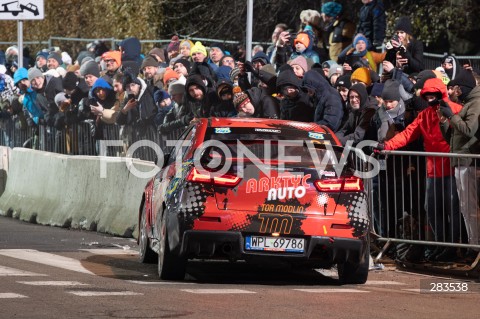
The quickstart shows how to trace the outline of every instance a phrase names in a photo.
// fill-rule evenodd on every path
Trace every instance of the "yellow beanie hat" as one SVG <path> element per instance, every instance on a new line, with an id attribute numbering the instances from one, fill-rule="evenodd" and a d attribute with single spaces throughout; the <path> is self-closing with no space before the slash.
<path id="1" fill-rule="evenodd" d="M 190 55 L 194 55 L 193 54 L 198 52 L 203 53 L 206 57 L 207 55 L 207 51 L 206 49 L 200 41 L 197 41 L 193 47 L 191 48 Z"/>

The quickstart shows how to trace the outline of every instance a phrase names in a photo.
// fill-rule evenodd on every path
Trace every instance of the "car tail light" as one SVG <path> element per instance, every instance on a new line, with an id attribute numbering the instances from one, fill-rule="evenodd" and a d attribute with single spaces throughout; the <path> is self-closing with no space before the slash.
<path id="1" fill-rule="evenodd" d="M 323 192 L 339 192 L 346 191 L 344 192 L 353 191 L 363 191 L 363 183 L 361 179 L 357 177 L 349 177 L 347 178 L 331 179 L 327 179 L 315 180 L 314 184 L 318 191 Z"/>
<path id="2" fill-rule="evenodd" d="M 221 176 L 212 176 L 209 174 L 201 174 L 194 166 L 190 172 L 187 178 L 188 181 L 202 183 L 211 183 L 217 186 L 231 187 L 235 187 L 241 180 L 241 178 L 233 174 L 225 174 Z"/>

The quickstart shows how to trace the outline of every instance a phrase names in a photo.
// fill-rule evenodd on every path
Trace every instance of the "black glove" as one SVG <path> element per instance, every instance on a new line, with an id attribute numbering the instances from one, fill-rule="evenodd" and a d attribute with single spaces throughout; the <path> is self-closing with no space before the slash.
<path id="1" fill-rule="evenodd" d="M 372 147 L 373 151 L 373 152 L 378 154 L 379 153 L 385 149 L 385 145 L 382 143 L 377 143 L 376 145 Z"/>
<path id="2" fill-rule="evenodd" d="M 441 99 L 439 100 L 440 110 L 442 114 L 442 115 L 449 119 L 454 115 L 452 110 L 448 103 Z"/>
<path id="3" fill-rule="evenodd" d="M 244 62 L 246 72 L 249 72 L 255 75 L 255 76 L 259 76 L 258 75 L 259 70 L 256 69 L 250 61 L 245 61 L 245 64 Z"/>

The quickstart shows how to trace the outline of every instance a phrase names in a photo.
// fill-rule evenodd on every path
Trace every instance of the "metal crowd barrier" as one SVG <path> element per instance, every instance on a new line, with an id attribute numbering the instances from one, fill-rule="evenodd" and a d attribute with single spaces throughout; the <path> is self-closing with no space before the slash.
<path id="1" fill-rule="evenodd" d="M 69 155 L 99 155 L 137 158 L 148 161 L 154 161 L 158 159 L 158 148 L 167 153 L 173 146 L 167 146 L 166 139 L 175 140 L 179 138 L 184 129 L 175 130 L 163 136 L 158 133 L 156 128 L 152 125 L 134 127 L 129 125 L 103 124 L 95 129 L 102 130 L 96 139 L 91 135 L 94 125 L 93 121 L 85 121 L 66 126 L 65 129 L 60 130 L 50 126 L 40 125 L 32 127 L 28 126 L 19 116 L 12 119 L 2 119 L 0 125 L 0 145 L 12 147 L 23 147 Z M 100 141 L 115 142 L 106 144 L 115 146 L 108 146 L 103 153 Z"/>
<path id="2" fill-rule="evenodd" d="M 385 151 L 375 158 L 379 163 L 380 171 L 368 183 L 372 232 L 380 242 L 386 242 L 383 252 L 392 243 L 401 243 L 436 247 L 440 246 L 480 250 L 479 234 L 480 230 L 479 191 L 480 175 L 480 155 L 475 155 L 398 151 Z M 427 160 L 441 168 L 436 171 L 434 177 L 428 177 L 427 172 Z M 439 165 L 445 161 L 449 166 Z M 452 162 L 456 167 L 449 168 Z"/>

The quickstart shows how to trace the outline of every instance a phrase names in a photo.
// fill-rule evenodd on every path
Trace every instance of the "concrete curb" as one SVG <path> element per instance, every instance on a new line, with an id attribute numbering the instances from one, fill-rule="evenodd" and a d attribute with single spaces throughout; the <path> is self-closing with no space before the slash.
<path id="1" fill-rule="evenodd" d="M 152 163 L 139 160 L 131 160 L 129 166 L 139 173 L 132 174 L 133 170 L 128 168 L 129 161 L 123 158 L 88 156 L 69 156 L 21 148 L 14 148 L 11 153 L 8 176 L 5 191 L 0 200 L 0 214 L 39 224 L 97 231 L 125 237 L 137 237 L 138 210 L 144 187 L 156 166 Z M 151 172 L 149 177 L 139 177 L 142 172 Z M 107 178 L 101 177 L 102 172 Z"/>

